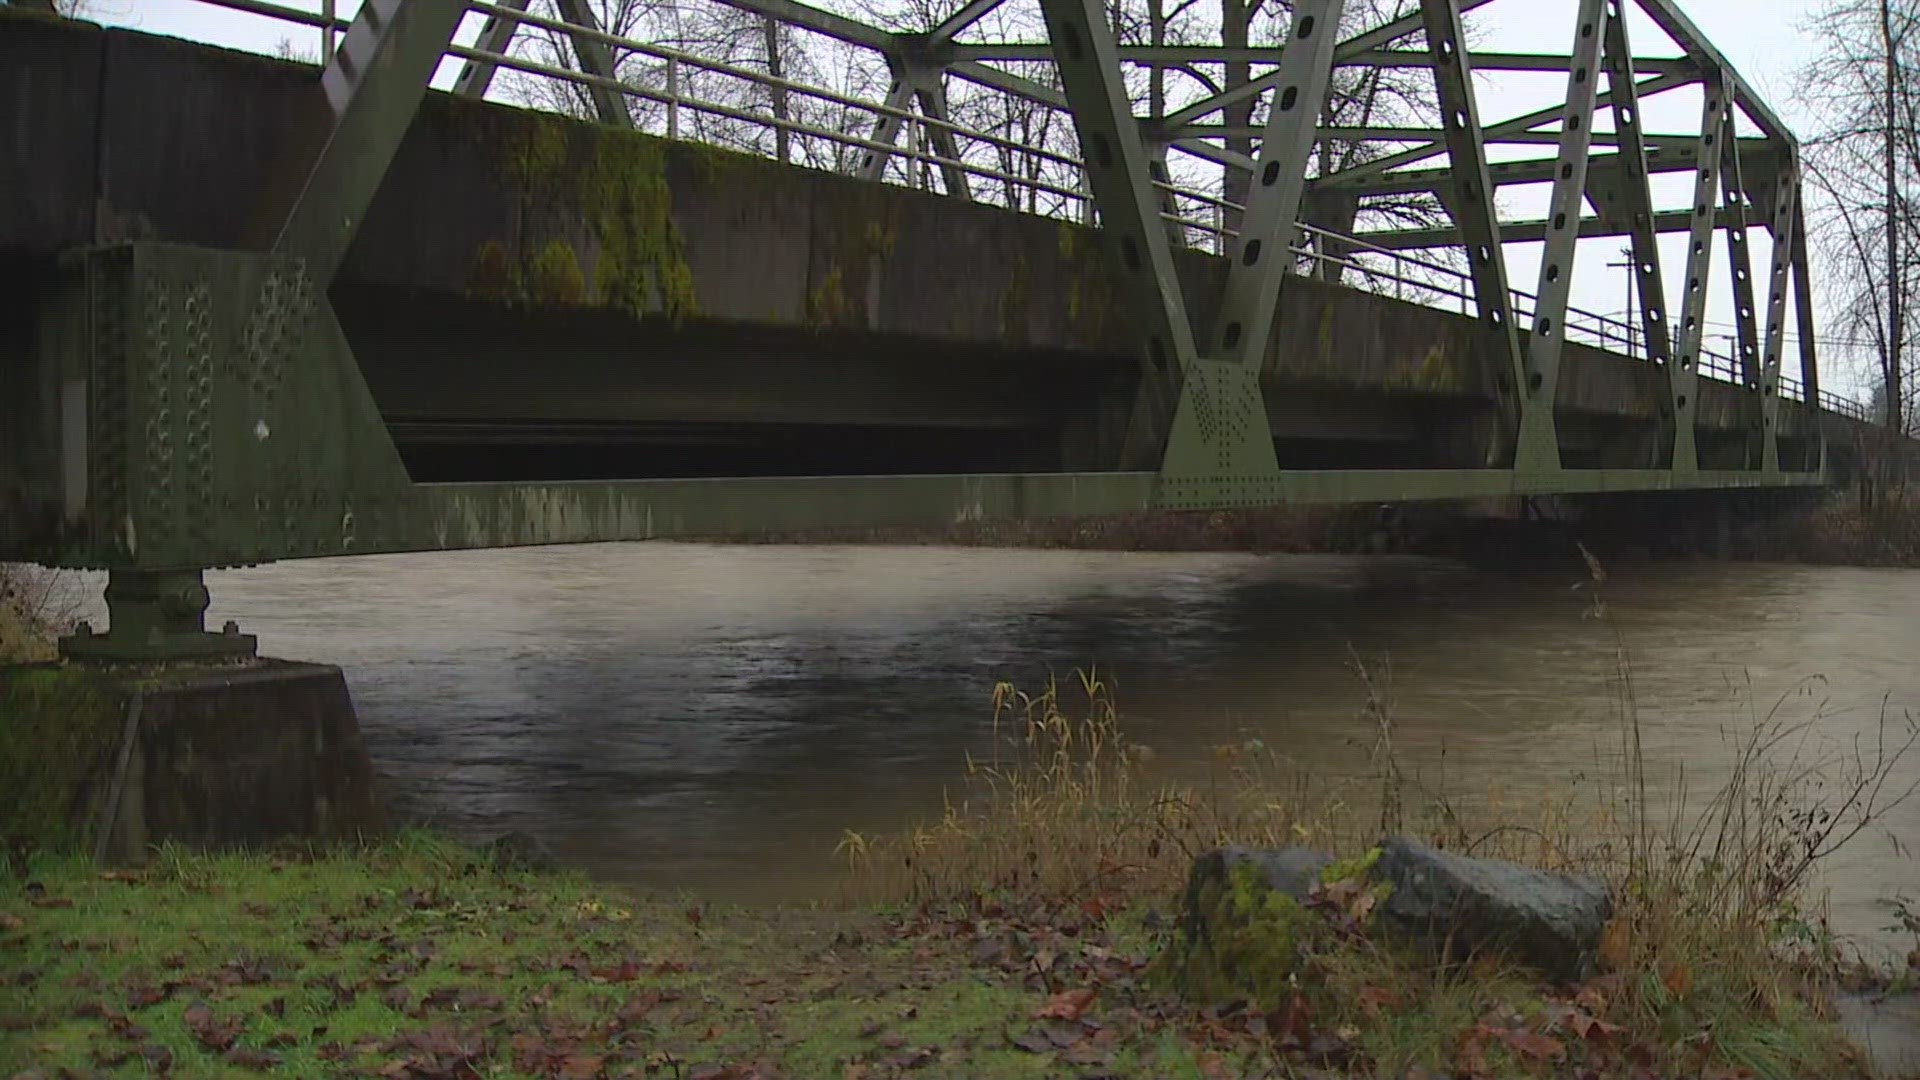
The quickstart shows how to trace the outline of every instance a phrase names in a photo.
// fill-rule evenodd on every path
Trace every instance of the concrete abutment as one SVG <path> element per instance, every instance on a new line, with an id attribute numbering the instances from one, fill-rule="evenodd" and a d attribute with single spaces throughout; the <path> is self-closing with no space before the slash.
<path id="1" fill-rule="evenodd" d="M 335 666 L 251 658 L 239 661 L 132 665 L 69 662 L 0 668 L 0 789 L 10 794 L 0 811 L 0 836 L 13 848 L 74 848 L 116 866 L 143 863 L 153 846 L 168 840 L 212 848 L 293 839 L 349 841 L 383 832 L 385 822 L 373 789 L 372 770 L 343 673 Z"/>

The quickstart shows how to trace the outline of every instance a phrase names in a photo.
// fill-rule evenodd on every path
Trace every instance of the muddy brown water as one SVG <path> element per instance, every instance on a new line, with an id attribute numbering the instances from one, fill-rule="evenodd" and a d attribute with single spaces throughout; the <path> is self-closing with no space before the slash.
<path id="1" fill-rule="evenodd" d="M 1131 734 L 1159 751 L 1158 767 L 1174 774 L 1199 770 L 1214 745 L 1258 736 L 1319 776 L 1365 776 L 1367 735 L 1348 651 L 1390 658 L 1399 755 L 1424 784 L 1459 800 L 1522 807 L 1601 785 L 1618 772 L 1621 723 L 1616 641 L 1626 645 L 1655 794 L 1670 803 L 1683 780 L 1696 802 L 1727 773 L 1731 738 L 1775 702 L 1814 731 L 1802 754 L 1873 739 L 1883 702 L 1897 725 L 1920 710 L 1920 572 L 1723 563 L 1615 569 L 1604 586 L 1609 618 L 1591 618 L 1589 595 L 1574 572 L 1497 573 L 1408 558 L 1124 553 L 853 546 L 717 546 L 653 543 L 292 562 L 212 575 L 214 621 L 237 618 L 269 654 L 344 666 L 383 787 L 409 812 L 468 835 L 518 828 L 546 839 L 563 859 L 618 880 L 755 901 L 821 895 L 838 879 L 831 853 L 843 829 L 884 830 L 932 813 L 958 781 L 963 754 L 988 750 L 991 687 L 1002 678 L 1026 686 L 1092 663 L 1115 676 Z M 1880 950 L 1896 945 L 1884 899 L 1902 892 L 1920 902 L 1920 800 L 1915 798 L 1829 863 L 1823 877 L 1836 927 Z M 1888 790 L 1920 780 L 1918 754 L 1903 762 Z"/>

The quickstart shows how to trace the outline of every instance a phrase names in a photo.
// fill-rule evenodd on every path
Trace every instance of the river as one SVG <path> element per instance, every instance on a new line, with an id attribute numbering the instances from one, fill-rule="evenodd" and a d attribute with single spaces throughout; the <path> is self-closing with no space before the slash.
<path id="1" fill-rule="evenodd" d="M 1732 738 L 1775 703 L 1816 732 L 1803 756 L 1874 735 L 1883 701 L 1897 731 L 1920 706 L 1920 572 L 1715 563 L 1615 569 L 1603 586 L 1607 617 L 1592 617 L 1591 585 L 1572 572 L 1495 573 L 1411 558 L 1124 553 L 855 546 L 713 546 L 653 543 L 292 562 L 212 575 L 213 620 L 238 619 L 268 654 L 344 666 L 382 785 L 413 813 L 465 834 L 521 829 L 546 839 L 563 859 L 614 879 L 756 900 L 817 895 L 831 888 L 841 829 L 884 830 L 933 812 L 959 778 L 963 753 L 988 748 L 991 687 L 1002 678 L 1026 687 L 1091 663 L 1114 675 L 1129 729 L 1171 774 L 1198 769 L 1213 745 L 1257 735 L 1320 776 L 1363 776 L 1369 768 L 1352 654 L 1390 660 L 1399 754 L 1408 769 L 1456 798 L 1524 807 L 1618 775 L 1622 697 L 1616 643 L 1627 649 L 1653 788 L 1670 804 L 1682 780 L 1697 802 L 1726 775 Z M 1911 800 L 1824 868 L 1835 928 L 1876 948 L 1895 943 L 1881 899 L 1900 891 L 1920 902 L 1920 799 Z M 1920 781 L 1920 754 L 1904 760 L 1888 791 Z"/>

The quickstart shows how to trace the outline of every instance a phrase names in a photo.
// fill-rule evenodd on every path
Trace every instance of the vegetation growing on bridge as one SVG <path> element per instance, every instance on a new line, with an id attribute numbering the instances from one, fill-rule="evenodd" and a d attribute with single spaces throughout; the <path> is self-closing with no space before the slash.
<path id="1" fill-rule="evenodd" d="M 495 302 L 547 306 L 578 306 L 589 302 L 638 315 L 660 314 L 675 322 L 698 312 L 698 301 L 680 230 L 672 215 L 672 190 L 667 175 L 669 142 L 637 133 L 571 124 L 562 119 L 534 114 L 498 114 L 488 111 L 473 119 L 497 149 L 501 177 L 516 202 L 512 236 L 483 244 L 475 254 L 467 285 L 469 294 Z M 573 246 L 576 239 L 591 240 L 596 253 L 589 273 Z"/>

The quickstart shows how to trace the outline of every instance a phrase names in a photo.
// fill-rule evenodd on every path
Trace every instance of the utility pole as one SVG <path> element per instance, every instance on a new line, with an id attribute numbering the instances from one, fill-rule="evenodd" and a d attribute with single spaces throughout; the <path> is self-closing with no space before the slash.
<path id="1" fill-rule="evenodd" d="M 1626 328 L 1628 358 L 1637 358 L 1635 347 L 1635 305 L 1636 283 L 1638 276 L 1638 264 L 1634 257 L 1633 248 L 1629 245 L 1620 249 L 1619 253 L 1624 261 L 1605 264 L 1610 268 L 1628 269 L 1627 280 Z"/>

